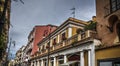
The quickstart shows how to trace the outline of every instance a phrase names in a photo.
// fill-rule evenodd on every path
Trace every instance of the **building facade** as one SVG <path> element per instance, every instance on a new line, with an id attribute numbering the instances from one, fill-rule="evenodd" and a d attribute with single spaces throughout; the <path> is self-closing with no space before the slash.
<path id="1" fill-rule="evenodd" d="M 94 31 L 89 30 L 85 31 L 84 30 L 84 26 L 88 25 L 87 24 L 87 23 L 81 20 L 79 20 L 74 18 L 70 18 L 67 20 L 56 29 L 55 31 L 48 35 L 48 36 L 38 43 L 39 48 L 39 52 L 38 52 L 33 56 L 32 56 L 30 60 L 31 64 L 31 66 L 96 66 L 94 65 L 95 63 L 95 53 L 94 48 L 95 50 L 95 45 L 97 45 L 98 44 L 96 40 L 92 38 L 96 35 L 96 32 Z"/>
<path id="2" fill-rule="evenodd" d="M 23 46 L 16 52 L 16 56 L 14 62 L 15 62 L 14 65 L 23 65 L 24 59 L 24 52 L 25 46 Z M 12 61 L 13 61 L 13 60 L 12 59 Z"/>
<path id="3" fill-rule="evenodd" d="M 95 58 L 95 62 L 96 64 L 94 65 L 99 66 L 120 66 L 120 47 L 119 49 L 120 45 L 120 0 L 96 0 L 96 15 L 98 24 L 97 28 L 97 32 L 100 40 L 101 40 L 102 43 L 100 47 L 99 45 L 99 48 L 96 47 Z"/>
<path id="4" fill-rule="evenodd" d="M 28 63 L 29 65 L 29 60 L 31 56 L 33 56 L 37 51 L 38 53 L 38 45 L 37 47 L 38 42 L 42 40 L 44 38 L 50 33 L 56 29 L 58 27 L 54 25 L 49 25 L 51 24 L 47 25 L 43 25 L 35 26 L 31 32 L 30 33 L 28 37 L 28 43 L 25 48 L 24 51 L 24 61 L 25 59 L 24 64 Z"/>

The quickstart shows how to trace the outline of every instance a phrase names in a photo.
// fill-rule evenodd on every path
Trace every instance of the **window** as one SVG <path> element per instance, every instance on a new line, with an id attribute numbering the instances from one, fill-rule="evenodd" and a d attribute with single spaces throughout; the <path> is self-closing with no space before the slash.
<path id="1" fill-rule="evenodd" d="M 120 9 L 120 0 L 110 0 L 111 13 L 119 9 Z"/>
<path id="2" fill-rule="evenodd" d="M 43 34 L 43 38 L 45 38 L 48 34 L 48 30 L 45 30 Z"/>
<path id="3" fill-rule="evenodd" d="M 98 60 L 98 66 L 120 66 L 120 58 L 116 58 L 112 59 L 108 59 Z"/>
<path id="4" fill-rule="evenodd" d="M 112 66 L 112 62 L 100 62 L 100 66 Z"/>
<path id="5" fill-rule="evenodd" d="M 53 45 L 57 44 L 56 43 L 56 38 L 54 38 L 53 41 Z"/>
<path id="6" fill-rule="evenodd" d="M 114 65 L 115 66 L 120 66 L 120 60 L 119 62 L 115 62 Z"/>
<path id="7" fill-rule="evenodd" d="M 65 31 L 62 35 L 62 40 L 66 40 L 66 36 Z"/>
<path id="8" fill-rule="evenodd" d="M 44 44 L 42 47 L 42 51 L 45 49 Z"/>
<path id="9" fill-rule="evenodd" d="M 116 11 L 120 9 L 120 0 L 109 0 L 110 2 L 110 4 L 105 5 L 104 9 L 105 17 Z"/>
<path id="10" fill-rule="evenodd" d="M 49 47 L 49 41 L 46 45 L 47 50 Z"/>

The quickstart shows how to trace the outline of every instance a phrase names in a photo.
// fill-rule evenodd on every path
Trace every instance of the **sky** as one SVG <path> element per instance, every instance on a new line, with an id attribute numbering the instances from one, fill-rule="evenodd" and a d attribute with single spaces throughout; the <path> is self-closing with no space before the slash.
<path id="1" fill-rule="evenodd" d="M 95 2 L 95 0 L 23 0 L 24 2 L 24 4 L 23 4 L 20 2 L 19 1 L 17 2 L 12 1 L 11 6 L 11 19 L 10 19 L 12 27 L 11 25 L 10 30 L 9 37 L 13 39 L 11 40 L 16 42 L 16 45 L 13 49 L 11 46 L 11 53 L 14 54 L 15 54 L 18 49 L 21 48 L 22 45 L 26 45 L 28 41 L 27 42 L 28 36 L 30 32 L 36 24 L 37 25 L 44 25 L 51 24 L 59 26 L 61 24 L 70 17 L 74 17 L 73 16 L 71 13 L 74 11 L 70 10 L 71 9 L 74 7 L 76 8 L 75 17 L 75 18 L 86 21 L 91 20 L 91 17 L 96 15 Z"/>

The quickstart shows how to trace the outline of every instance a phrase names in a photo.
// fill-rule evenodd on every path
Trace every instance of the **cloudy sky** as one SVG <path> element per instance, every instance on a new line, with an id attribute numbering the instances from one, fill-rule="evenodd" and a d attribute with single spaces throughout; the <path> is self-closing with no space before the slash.
<path id="1" fill-rule="evenodd" d="M 19 1 L 17 2 L 12 2 L 11 11 L 11 24 L 14 26 L 10 28 L 10 36 L 15 42 L 16 40 L 16 46 L 15 48 L 11 48 L 11 51 L 14 55 L 15 53 L 22 45 L 26 45 L 27 43 L 27 38 L 29 34 L 29 33 L 35 25 L 44 25 L 49 24 L 58 25 L 58 26 L 64 22 L 68 18 L 74 16 L 71 14 L 72 12 L 70 9 L 74 7 L 76 8 L 76 15 L 75 17 L 81 20 L 87 21 L 91 19 L 91 17 L 95 15 L 96 14 L 95 7 L 95 0 L 23 0 L 24 2 L 24 4 L 20 3 Z"/>

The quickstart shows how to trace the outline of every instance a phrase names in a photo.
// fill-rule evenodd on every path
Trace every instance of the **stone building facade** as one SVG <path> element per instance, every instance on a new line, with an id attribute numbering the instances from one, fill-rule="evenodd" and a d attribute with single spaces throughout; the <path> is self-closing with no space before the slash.
<path id="1" fill-rule="evenodd" d="M 96 47 L 95 54 L 95 65 L 98 66 L 120 66 L 120 47 L 119 49 L 120 45 L 120 0 L 96 0 L 96 15 L 98 24 L 97 25 L 97 30 L 98 36 L 102 43 L 99 47 Z"/>

